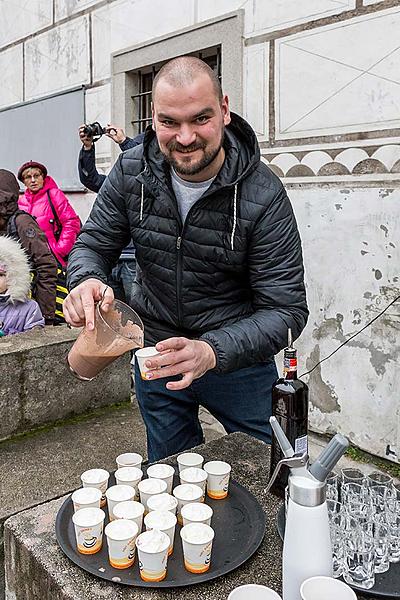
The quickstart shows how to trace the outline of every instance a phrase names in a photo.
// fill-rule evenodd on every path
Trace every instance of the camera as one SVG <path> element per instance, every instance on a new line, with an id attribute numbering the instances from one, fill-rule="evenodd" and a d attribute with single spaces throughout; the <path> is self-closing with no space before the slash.
<path id="1" fill-rule="evenodd" d="M 86 136 L 93 138 L 93 142 L 99 139 L 103 134 L 107 132 L 106 128 L 102 127 L 99 122 L 93 122 L 95 123 L 85 125 L 83 131 Z"/>

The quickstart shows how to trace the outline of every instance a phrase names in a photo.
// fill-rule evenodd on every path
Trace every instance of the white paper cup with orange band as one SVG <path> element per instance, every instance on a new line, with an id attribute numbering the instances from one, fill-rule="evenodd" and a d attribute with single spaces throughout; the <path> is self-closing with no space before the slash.
<path id="1" fill-rule="evenodd" d="M 174 538 L 175 534 L 175 529 L 177 522 L 176 516 L 169 511 L 151 511 L 145 516 L 144 521 L 145 526 L 147 530 L 156 529 L 163 532 L 167 534 L 170 540 L 170 543 L 168 551 L 168 557 L 173 553 Z"/>
<path id="2" fill-rule="evenodd" d="M 179 472 L 185 469 L 190 467 L 197 468 L 201 469 L 203 465 L 204 459 L 200 454 L 192 452 L 187 452 L 180 454 L 177 458 Z"/>
<path id="3" fill-rule="evenodd" d="M 166 533 L 153 529 L 142 533 L 136 538 L 136 546 L 138 553 L 139 566 L 141 579 L 148 582 L 157 582 L 161 581 L 166 577 L 167 569 L 168 551 L 170 544 L 170 539 Z"/>
<path id="4" fill-rule="evenodd" d="M 73 492 L 71 497 L 73 502 L 74 513 L 83 508 L 100 508 L 100 504 L 102 496 L 102 491 L 96 488 L 87 487 L 83 487 Z"/>
<path id="5" fill-rule="evenodd" d="M 167 487 L 167 483 L 166 481 L 154 478 L 151 478 L 142 480 L 138 485 L 138 488 L 140 496 L 140 502 L 144 505 L 146 515 L 148 511 L 147 501 L 151 496 L 163 493 L 166 493 Z"/>
<path id="6" fill-rule="evenodd" d="M 220 500 L 226 498 L 228 494 L 231 466 L 227 463 L 223 461 L 211 461 L 204 464 L 204 469 L 207 473 L 208 476 L 207 481 L 207 494 L 211 499 Z"/>
<path id="7" fill-rule="evenodd" d="M 156 510 L 166 510 L 171 512 L 172 514 L 176 515 L 178 503 L 178 500 L 172 495 L 165 492 L 165 493 L 158 494 L 150 497 L 147 501 L 147 507 L 149 512 Z"/>
<path id="8" fill-rule="evenodd" d="M 182 527 L 180 534 L 182 541 L 184 560 L 184 565 L 187 571 L 200 574 L 206 572 L 210 568 L 212 547 L 214 536 L 214 530 L 208 525 L 201 523 L 191 523 Z"/>
<path id="9" fill-rule="evenodd" d="M 82 554 L 94 554 L 101 550 L 102 544 L 105 515 L 104 511 L 99 508 L 82 508 L 73 514 L 72 519 L 74 526 L 78 552 Z"/>
<path id="10" fill-rule="evenodd" d="M 117 485 L 129 485 L 135 489 L 135 500 L 139 500 L 139 495 L 137 487 L 139 483 L 143 477 L 143 471 L 136 467 L 121 467 L 115 471 L 115 478 Z"/>
<path id="11" fill-rule="evenodd" d="M 111 566 L 117 569 L 125 569 L 130 567 L 134 564 L 136 546 L 135 545 L 139 530 L 137 524 L 132 521 L 123 519 L 119 519 L 108 523 L 105 528 L 105 534 L 107 539 L 109 559 Z"/>
<path id="12" fill-rule="evenodd" d="M 141 532 L 143 523 L 144 507 L 142 504 L 136 501 L 123 501 L 115 505 L 113 509 L 114 519 L 123 519 L 132 521 L 136 523 L 138 527 L 139 533 Z"/>
<path id="13" fill-rule="evenodd" d="M 116 462 L 118 469 L 124 467 L 135 467 L 141 469 L 143 458 L 140 454 L 132 452 L 126 452 L 128 453 L 123 453 L 117 456 Z"/>
<path id="14" fill-rule="evenodd" d="M 106 504 L 106 500 L 105 493 L 107 489 L 109 480 L 109 472 L 103 469 L 90 469 L 81 474 L 81 479 L 83 487 L 91 487 L 99 489 L 102 493 L 100 505 L 103 508 Z"/>
<path id="15" fill-rule="evenodd" d="M 195 502 L 187 504 L 182 507 L 181 512 L 183 523 L 184 526 L 190 523 L 203 523 L 210 526 L 213 513 L 212 509 L 208 504 Z"/>
<path id="16" fill-rule="evenodd" d="M 178 501 L 177 512 L 178 523 L 182 525 L 182 519 L 181 510 L 184 505 L 193 502 L 203 502 L 203 493 L 202 489 L 198 486 L 193 484 L 182 484 L 174 488 L 173 494 Z"/>
<path id="17" fill-rule="evenodd" d="M 132 486 L 122 485 L 114 485 L 109 488 L 106 492 L 107 503 L 108 507 L 109 516 L 109 520 L 112 521 L 115 519 L 114 512 L 113 513 L 114 508 L 118 503 L 126 501 L 134 501 L 135 495 L 135 490 Z"/>
<path id="18" fill-rule="evenodd" d="M 175 470 L 172 466 L 165 464 L 156 464 L 148 467 L 147 474 L 148 478 L 154 478 L 164 480 L 167 484 L 167 493 L 171 494 L 173 485 L 173 479 Z"/>
<path id="19" fill-rule="evenodd" d="M 190 467 L 180 471 L 180 480 L 181 484 L 188 483 L 194 484 L 199 486 L 203 491 L 203 497 L 205 494 L 205 492 L 208 476 L 207 472 L 201 469 L 194 467 Z"/>
<path id="20" fill-rule="evenodd" d="M 147 347 L 139 349 L 135 353 L 135 357 L 138 363 L 139 368 L 142 380 L 147 380 L 148 378 L 147 374 L 151 369 L 145 366 L 145 362 L 150 359 L 162 355 L 156 349 L 155 347 Z"/>

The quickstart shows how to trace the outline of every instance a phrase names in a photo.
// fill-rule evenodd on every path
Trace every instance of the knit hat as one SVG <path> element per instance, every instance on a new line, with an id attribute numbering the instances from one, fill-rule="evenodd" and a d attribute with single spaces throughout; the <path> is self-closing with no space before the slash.
<path id="1" fill-rule="evenodd" d="M 23 172 L 27 169 L 32 168 L 36 168 L 38 169 L 42 172 L 44 179 L 47 175 L 47 168 L 42 164 L 38 162 L 34 161 L 30 161 L 25 163 L 19 168 L 17 176 L 19 180 L 23 182 Z"/>
<path id="2" fill-rule="evenodd" d="M 12 172 L 4 169 L 0 169 L 0 215 L 4 217 L 9 218 L 16 211 L 18 207 L 19 189 L 19 185 L 16 178 Z"/>

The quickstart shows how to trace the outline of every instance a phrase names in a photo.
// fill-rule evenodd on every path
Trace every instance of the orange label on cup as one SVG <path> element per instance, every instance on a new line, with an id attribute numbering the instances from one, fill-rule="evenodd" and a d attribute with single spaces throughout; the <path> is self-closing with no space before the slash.
<path id="1" fill-rule="evenodd" d="M 164 571 L 157 573 L 146 571 L 142 568 L 140 570 L 140 575 L 143 581 L 150 582 L 158 582 L 163 580 L 166 576 L 166 568 Z"/>
<path id="2" fill-rule="evenodd" d="M 112 567 L 119 569 L 124 569 L 128 568 L 133 565 L 134 561 L 134 558 L 130 559 L 129 558 L 117 559 L 113 558 L 109 558 L 109 561 Z"/>
<path id="3" fill-rule="evenodd" d="M 223 499 L 227 497 L 228 493 L 227 491 L 222 490 L 218 490 L 214 491 L 214 490 L 207 489 L 207 495 L 211 498 L 217 500 Z"/>
<path id="4" fill-rule="evenodd" d="M 184 563 L 186 570 L 192 573 L 203 573 L 209 570 L 210 566 L 210 563 L 206 564 L 192 564 L 185 560 Z"/>
<path id="5" fill-rule="evenodd" d="M 85 540 L 83 545 L 78 543 L 77 547 L 78 551 L 82 554 L 86 554 L 88 555 L 97 553 L 101 549 L 102 545 L 102 541 L 97 538 L 93 538 L 91 539 Z"/>

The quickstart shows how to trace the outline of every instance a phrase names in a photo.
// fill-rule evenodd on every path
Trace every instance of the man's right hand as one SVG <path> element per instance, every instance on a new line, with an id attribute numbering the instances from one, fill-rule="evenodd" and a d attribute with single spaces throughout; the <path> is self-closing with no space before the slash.
<path id="1" fill-rule="evenodd" d="M 92 137 L 88 136 L 84 133 L 85 124 L 82 124 L 79 129 L 79 136 L 85 150 L 89 150 L 91 149 L 93 145 L 93 141 Z"/>
<path id="2" fill-rule="evenodd" d="M 114 299 L 114 294 L 112 288 L 108 286 L 98 279 L 90 278 L 81 283 L 70 292 L 63 304 L 63 310 L 65 319 L 71 326 L 76 327 L 86 326 L 89 330 L 93 330 L 94 326 L 94 319 L 95 303 L 103 299 L 102 304 L 102 310 L 107 311 Z"/>

